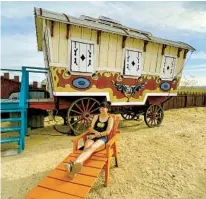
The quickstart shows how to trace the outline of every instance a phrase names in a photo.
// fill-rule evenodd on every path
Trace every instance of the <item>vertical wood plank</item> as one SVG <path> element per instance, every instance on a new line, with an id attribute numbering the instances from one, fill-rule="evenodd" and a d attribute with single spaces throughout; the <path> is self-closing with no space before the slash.
<path id="1" fill-rule="evenodd" d="M 127 38 L 125 44 L 125 48 L 133 48 L 133 39 L 131 38 Z"/>
<path id="2" fill-rule="evenodd" d="M 96 70 L 96 66 L 97 68 L 99 65 L 99 53 L 100 45 L 96 45 L 94 49 L 95 50 L 94 54 L 95 58 L 95 65 L 94 68 L 95 66 L 94 70 Z M 91 30 L 91 41 L 95 42 L 96 44 L 97 42 L 97 31 L 95 30 Z"/>
<path id="3" fill-rule="evenodd" d="M 152 48 L 150 60 L 150 71 L 151 73 L 155 73 L 156 69 L 156 66 L 158 58 L 158 44 L 154 43 L 152 43 Z"/>
<path id="4" fill-rule="evenodd" d="M 81 30 L 82 28 L 82 39 L 85 40 L 89 40 L 90 41 L 92 36 L 91 29 L 82 27 Z"/>
<path id="5" fill-rule="evenodd" d="M 101 34 L 100 45 L 100 50 L 99 55 L 100 55 L 99 59 L 100 57 L 99 61 L 100 59 L 99 64 L 99 68 L 105 68 L 109 66 L 107 66 L 108 62 L 108 56 L 109 40 L 109 33 L 102 32 Z"/>
<path id="6" fill-rule="evenodd" d="M 157 55 L 158 53 L 157 58 L 156 62 L 157 60 L 155 72 L 160 74 L 161 72 L 162 57 L 163 57 L 161 53 L 162 53 L 162 47 L 163 45 L 162 44 L 158 44 L 158 52 Z"/>
<path id="7" fill-rule="evenodd" d="M 54 22 L 53 37 L 51 37 L 52 43 L 53 58 L 53 62 L 55 63 L 59 63 L 59 45 L 60 31 L 60 27 L 59 29 L 60 23 L 58 22 Z"/>
<path id="8" fill-rule="evenodd" d="M 109 41 L 109 46 L 108 61 L 108 68 L 111 69 L 115 69 L 115 64 L 116 60 L 117 48 L 116 50 L 117 44 L 117 35 L 113 34 L 110 34 Z"/>
<path id="9" fill-rule="evenodd" d="M 124 59 L 123 57 L 124 55 L 123 56 L 122 41 L 122 36 L 118 35 L 117 36 L 116 51 L 117 51 L 116 54 L 116 62 L 115 66 L 116 64 L 116 69 L 119 70 L 123 71 L 123 67 L 122 69 L 123 64 L 124 63 L 122 63 Z"/>
<path id="10" fill-rule="evenodd" d="M 66 38 L 67 28 L 66 24 L 60 23 L 60 34 L 59 49 L 59 63 L 64 63 L 62 64 L 67 65 L 68 63 L 68 40 Z"/>
<path id="11" fill-rule="evenodd" d="M 183 59 L 184 53 L 184 51 L 182 51 L 180 52 L 180 56 L 181 57 L 177 58 L 177 63 L 175 71 L 175 75 L 180 76 L 182 75 L 183 70 L 182 69 L 184 65 L 185 60 Z"/>
<path id="12" fill-rule="evenodd" d="M 144 54 L 144 58 L 143 71 L 147 73 L 148 73 L 150 69 L 150 65 L 152 53 L 152 48 L 153 46 L 151 42 L 149 42 L 147 46 L 147 49 L 145 53 Z"/>

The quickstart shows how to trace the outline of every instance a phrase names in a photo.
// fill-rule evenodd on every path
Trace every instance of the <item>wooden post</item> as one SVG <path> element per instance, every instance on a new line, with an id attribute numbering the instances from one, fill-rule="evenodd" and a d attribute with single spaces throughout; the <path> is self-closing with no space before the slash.
<path id="1" fill-rule="evenodd" d="M 9 73 L 4 73 L 4 77 L 5 79 L 9 79 Z"/>
<path id="2" fill-rule="evenodd" d="M 185 106 L 183 107 L 187 107 L 187 95 L 185 95 Z"/>
<path id="3" fill-rule="evenodd" d="M 38 82 L 37 81 L 33 81 L 33 83 L 32 87 L 34 88 L 38 88 Z"/>
<path id="4" fill-rule="evenodd" d="M 14 76 L 14 80 L 15 82 L 19 82 L 19 76 Z"/>

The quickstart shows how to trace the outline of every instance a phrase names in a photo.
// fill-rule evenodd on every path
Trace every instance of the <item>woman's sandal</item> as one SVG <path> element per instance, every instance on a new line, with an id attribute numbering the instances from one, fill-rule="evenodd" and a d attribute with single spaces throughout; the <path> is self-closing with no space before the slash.
<path id="1" fill-rule="evenodd" d="M 77 173 L 81 171 L 83 165 L 80 163 L 71 163 L 73 162 L 65 164 L 66 171 L 68 172 L 68 175 L 70 179 L 73 179 Z"/>

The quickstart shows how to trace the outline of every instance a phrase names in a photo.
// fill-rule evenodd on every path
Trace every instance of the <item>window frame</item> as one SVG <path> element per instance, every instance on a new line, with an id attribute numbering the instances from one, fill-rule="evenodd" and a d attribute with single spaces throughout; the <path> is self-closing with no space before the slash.
<path id="1" fill-rule="evenodd" d="M 133 48 L 125 47 L 123 51 L 123 55 L 122 66 L 122 73 L 123 77 L 128 78 L 133 78 L 137 77 L 137 78 L 141 76 L 143 71 L 144 59 L 144 53 L 142 49 L 137 48 Z M 124 73 L 125 67 L 125 61 L 126 53 L 127 49 L 129 51 L 141 52 L 142 53 L 141 60 L 141 64 L 140 69 L 141 69 L 138 75 L 128 75 Z"/>
<path id="2" fill-rule="evenodd" d="M 96 47 L 97 49 L 96 45 L 97 45 L 95 41 L 90 40 L 86 40 L 73 37 L 72 37 L 68 39 L 68 57 L 69 57 L 68 61 L 69 67 L 69 71 L 73 74 L 81 74 L 90 75 L 94 73 L 95 73 L 96 69 Z M 94 50 L 93 55 L 93 68 L 92 72 L 88 72 L 76 71 L 72 71 L 72 62 L 71 64 L 72 58 L 72 42 L 77 42 L 87 44 L 92 44 L 94 47 L 93 52 Z"/>
<path id="3" fill-rule="evenodd" d="M 162 57 L 161 68 L 160 74 L 160 78 L 163 80 L 169 80 L 169 81 L 174 79 L 174 78 L 176 75 L 177 59 L 177 56 L 172 55 L 168 54 L 164 54 Z M 167 57 L 175 58 L 175 64 L 173 72 L 172 77 L 163 77 L 163 71 L 162 73 L 163 68 L 164 58 Z"/>

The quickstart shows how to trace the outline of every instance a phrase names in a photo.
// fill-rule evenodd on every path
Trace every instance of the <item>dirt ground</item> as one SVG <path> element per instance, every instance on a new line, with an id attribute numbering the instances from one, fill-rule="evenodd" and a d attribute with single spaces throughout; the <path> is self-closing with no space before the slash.
<path id="1" fill-rule="evenodd" d="M 118 143 L 119 155 L 119 168 L 112 166 L 110 177 L 110 183 L 108 187 L 104 187 L 104 176 L 102 173 L 90 193 L 88 199 L 163 199 L 206 199 L 206 108 L 189 108 L 187 109 L 170 110 L 165 112 L 164 122 L 160 127 L 151 129 L 146 126 L 143 121 L 122 121 L 120 125 L 121 132 Z M 24 199 L 26 194 L 31 189 L 72 151 L 71 136 L 62 135 L 58 133 L 46 122 L 47 128 L 33 130 L 29 132 L 30 136 L 26 138 L 26 147 L 23 153 L 19 155 L 11 156 L 2 158 L 2 199 Z M 13 145 L 4 144 L 3 149 L 9 148 Z"/>

